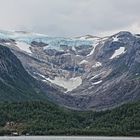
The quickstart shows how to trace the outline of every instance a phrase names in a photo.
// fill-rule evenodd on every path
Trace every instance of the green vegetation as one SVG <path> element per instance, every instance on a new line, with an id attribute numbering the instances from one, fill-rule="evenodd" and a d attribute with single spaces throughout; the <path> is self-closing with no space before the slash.
<path id="1" fill-rule="evenodd" d="M 5 102 L 7 103 L 0 103 L 0 135 L 9 135 L 14 132 L 18 132 L 19 134 L 42 135 L 115 135 L 140 136 L 140 102 L 124 105 L 115 109 L 109 111 L 99 112 L 86 112 L 74 111 L 59 107 L 51 103 L 47 102 L 36 101 L 34 102 L 11 103 Z"/>
<path id="2" fill-rule="evenodd" d="M 56 105 L 47 101 L 47 96 L 41 92 L 40 87 L 34 78 L 31 77 L 24 69 L 22 65 L 15 55 L 7 48 L 0 45 L 0 135 L 9 135 L 18 133 L 20 135 L 28 134 L 31 135 L 126 135 L 140 136 L 140 102 L 124 105 L 115 109 L 109 111 L 99 112 L 86 112 L 74 111 L 63 108 Z M 47 92 L 53 92 L 52 89 L 47 88 Z"/>
<path id="3" fill-rule="evenodd" d="M 3 46 L 0 45 L 0 101 L 8 101 L 10 102 L 23 101 L 38 100 L 42 100 L 46 98 L 45 94 L 44 94 L 39 90 L 38 85 L 35 80 L 35 79 L 30 76 L 25 70 L 20 62 L 17 58 L 7 47 Z"/>

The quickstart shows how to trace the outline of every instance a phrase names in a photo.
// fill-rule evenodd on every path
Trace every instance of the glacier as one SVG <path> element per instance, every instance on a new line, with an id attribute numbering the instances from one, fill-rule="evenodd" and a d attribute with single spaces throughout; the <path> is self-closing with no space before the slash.
<path id="1" fill-rule="evenodd" d="M 22 42 L 29 44 L 30 44 L 34 41 L 37 42 L 41 42 L 46 44 L 46 47 L 45 45 L 44 50 L 49 49 L 54 49 L 58 51 L 62 51 L 63 50 L 61 46 L 65 46 L 69 48 L 71 47 L 73 51 L 74 50 L 79 46 L 83 46 L 87 47 L 88 46 L 92 46 L 94 41 L 95 40 L 85 40 L 85 39 L 83 40 L 75 38 L 71 38 L 57 37 L 50 37 L 46 35 L 35 33 L 26 32 L 20 31 L 0 31 L 0 38 L 3 39 L 13 39 L 17 41 Z"/>

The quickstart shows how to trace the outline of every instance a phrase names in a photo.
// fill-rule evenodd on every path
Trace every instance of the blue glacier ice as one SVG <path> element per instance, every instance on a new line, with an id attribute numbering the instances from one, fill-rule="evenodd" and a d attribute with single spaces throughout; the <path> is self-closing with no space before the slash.
<path id="1" fill-rule="evenodd" d="M 13 39 L 17 41 L 26 42 L 24 43 L 30 44 L 34 41 L 38 42 L 42 42 L 46 44 L 47 44 L 45 48 L 44 46 L 44 49 L 49 49 L 64 50 L 60 47 L 64 45 L 68 47 L 86 46 L 84 47 L 91 46 L 93 43 L 93 41 L 89 40 L 84 40 L 73 38 L 56 37 L 50 37 L 46 35 L 34 33 L 23 32 L 9 31 L 0 31 L 0 38 L 3 39 Z"/>

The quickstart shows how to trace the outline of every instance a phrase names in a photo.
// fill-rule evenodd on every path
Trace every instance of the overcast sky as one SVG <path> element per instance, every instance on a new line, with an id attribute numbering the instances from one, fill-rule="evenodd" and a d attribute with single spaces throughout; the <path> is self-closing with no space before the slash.
<path id="1" fill-rule="evenodd" d="M 121 30 L 128 30 L 135 33 L 140 33 L 140 0 L 0 0 L 0 29 L 5 30 L 24 30 L 37 32 L 46 34 L 52 36 L 77 36 L 89 34 L 101 36 L 99 35 L 106 35 L 115 33 Z"/>

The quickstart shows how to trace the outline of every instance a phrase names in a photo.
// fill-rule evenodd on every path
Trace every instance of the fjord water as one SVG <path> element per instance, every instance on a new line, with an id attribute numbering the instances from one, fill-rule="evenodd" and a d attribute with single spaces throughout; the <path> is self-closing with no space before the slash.
<path id="1" fill-rule="evenodd" d="M 80 136 L 78 137 L 72 136 L 68 137 L 70 136 L 61 136 L 63 137 L 59 136 L 26 136 L 28 137 L 24 136 L 19 136 L 21 137 L 0 137 L 0 140 L 140 140 L 140 136 L 139 138 L 131 137 L 80 137 Z"/>

